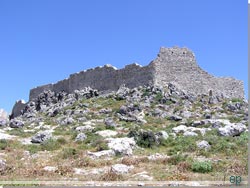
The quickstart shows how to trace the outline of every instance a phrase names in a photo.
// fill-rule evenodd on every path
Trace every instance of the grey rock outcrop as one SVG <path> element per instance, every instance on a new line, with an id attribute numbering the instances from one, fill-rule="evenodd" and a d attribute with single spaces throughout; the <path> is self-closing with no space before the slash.
<path id="1" fill-rule="evenodd" d="M 7 167 L 7 165 L 5 161 L 6 160 L 0 159 L 0 174 L 4 173 Z"/>
<path id="2" fill-rule="evenodd" d="M 108 143 L 108 147 L 115 152 L 116 155 L 132 155 L 133 151 L 134 147 L 135 149 L 136 144 L 134 138 L 129 138 L 126 137 L 122 138 L 109 138 L 105 139 Z"/>
<path id="3" fill-rule="evenodd" d="M 103 131 L 98 131 L 95 133 L 103 137 L 113 137 L 117 135 L 118 134 L 117 131 L 109 130 L 101 130 Z"/>
<path id="4" fill-rule="evenodd" d="M 101 150 L 103 151 L 93 152 L 87 152 L 88 156 L 89 156 L 94 159 L 96 159 L 104 157 L 110 157 L 115 155 L 115 152 L 112 150 Z"/>
<path id="5" fill-rule="evenodd" d="M 84 126 L 80 126 L 75 128 L 76 131 L 81 132 L 89 132 L 93 130 L 95 128 L 90 125 L 86 125 Z"/>
<path id="6" fill-rule="evenodd" d="M 130 165 L 132 166 L 128 166 L 123 164 L 114 164 L 116 165 L 112 165 L 111 170 L 111 172 L 113 172 L 117 174 L 125 174 L 129 173 L 133 168 L 134 170 L 134 166 Z"/>
<path id="7" fill-rule="evenodd" d="M 78 141 L 83 141 L 87 139 L 87 136 L 83 133 L 79 133 L 75 139 L 76 143 Z"/>
<path id="8" fill-rule="evenodd" d="M 198 134 L 194 132 L 190 131 L 186 131 L 183 135 L 184 136 L 198 136 Z"/>
<path id="9" fill-rule="evenodd" d="M 237 136 L 244 132 L 247 128 L 244 124 L 240 123 L 232 123 L 230 124 L 229 124 L 224 127 L 218 128 L 218 133 L 222 136 Z"/>
<path id="10" fill-rule="evenodd" d="M 163 139 L 164 140 L 168 139 L 169 136 L 167 132 L 165 131 L 161 131 L 157 133 L 156 132 L 156 137 L 157 135 L 158 139 Z"/>
<path id="11" fill-rule="evenodd" d="M 12 119 L 10 122 L 9 126 L 12 128 L 20 128 L 24 126 L 24 122 L 22 120 L 16 119 Z"/>
<path id="12" fill-rule="evenodd" d="M 39 132 L 31 138 L 31 142 L 34 143 L 42 143 L 52 138 L 52 133 L 49 131 L 42 131 L 40 132 Z"/>
<path id="13" fill-rule="evenodd" d="M 104 122 L 106 126 L 106 128 L 113 128 L 117 126 L 113 119 L 111 118 L 106 118 L 105 117 Z"/>
<path id="14" fill-rule="evenodd" d="M 199 142 L 197 142 L 197 146 L 199 149 L 203 149 L 207 150 L 211 147 L 209 143 L 207 141 L 203 140 Z"/>

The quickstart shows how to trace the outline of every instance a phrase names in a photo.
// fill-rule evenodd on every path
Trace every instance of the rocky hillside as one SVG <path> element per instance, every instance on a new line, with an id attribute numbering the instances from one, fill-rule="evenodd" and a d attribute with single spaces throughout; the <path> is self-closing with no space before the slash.
<path id="1" fill-rule="evenodd" d="M 248 107 L 247 102 L 237 98 L 229 99 L 213 95 L 212 91 L 207 95 L 192 96 L 186 94 L 172 84 L 168 84 L 165 89 L 153 86 L 130 89 L 122 86 L 117 92 L 105 94 L 89 88 L 69 94 L 63 92 L 57 93 L 50 91 L 46 91 L 40 94 L 37 99 L 27 104 L 21 115 L 0 126 L 0 171 L 2 180 L 17 179 L 54 179 L 70 179 L 103 181 L 122 180 L 153 181 L 178 180 L 216 180 L 221 181 L 233 174 L 237 174 L 243 177 L 247 177 Z"/>

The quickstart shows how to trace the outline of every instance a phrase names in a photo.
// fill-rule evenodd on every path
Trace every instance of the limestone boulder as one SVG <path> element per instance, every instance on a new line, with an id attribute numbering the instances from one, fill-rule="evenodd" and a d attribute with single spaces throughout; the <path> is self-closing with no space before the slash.
<path id="1" fill-rule="evenodd" d="M 198 134 L 194 132 L 190 131 L 186 131 L 183 135 L 184 136 L 198 136 Z"/>
<path id="2" fill-rule="evenodd" d="M 121 85 L 116 93 L 116 98 L 122 100 L 127 98 L 125 97 L 129 94 L 130 90 L 129 88 L 125 87 L 125 85 Z"/>
<path id="3" fill-rule="evenodd" d="M 104 130 L 102 131 L 98 131 L 95 133 L 103 137 L 112 137 L 117 135 L 118 133 L 116 131 L 110 130 Z"/>
<path id="4" fill-rule="evenodd" d="M 197 120 L 193 122 L 192 125 L 194 127 L 200 126 L 205 124 L 204 123 L 203 121 L 202 121 Z"/>
<path id="5" fill-rule="evenodd" d="M 7 165 L 5 161 L 6 160 L 0 159 L 0 174 L 4 173 L 7 167 Z"/>
<path id="6" fill-rule="evenodd" d="M 41 131 L 39 132 L 32 137 L 31 140 L 32 143 L 43 143 L 48 140 L 52 138 L 52 134 L 51 131 Z"/>
<path id="7" fill-rule="evenodd" d="M 99 109 L 99 113 L 104 114 L 108 114 L 112 112 L 112 109 L 110 108 L 104 108 L 100 110 Z"/>
<path id="8" fill-rule="evenodd" d="M 114 151 L 110 149 L 111 150 L 104 150 L 96 152 L 89 152 L 88 150 L 87 155 L 94 159 L 96 159 L 104 157 L 110 157 L 115 155 L 115 152 Z"/>
<path id="9" fill-rule="evenodd" d="M 171 120 L 178 121 L 182 120 L 182 117 L 177 115 L 172 115 L 168 118 Z"/>
<path id="10" fill-rule="evenodd" d="M 115 152 L 116 155 L 131 155 L 133 154 L 133 150 L 136 146 L 136 142 L 135 142 L 134 138 L 129 138 L 125 137 L 123 138 L 109 138 L 105 139 L 108 143 L 108 147 Z"/>
<path id="11" fill-rule="evenodd" d="M 83 141 L 87 139 L 87 137 L 84 133 L 80 133 L 76 136 L 75 140 L 76 142 L 79 141 Z"/>
<path id="12" fill-rule="evenodd" d="M 206 150 L 210 149 L 211 146 L 210 145 L 207 141 L 203 140 L 201 141 L 200 141 L 196 143 L 198 148 L 201 149 L 205 149 Z"/>
<path id="13" fill-rule="evenodd" d="M 50 172 L 54 172 L 58 170 L 58 168 L 54 166 L 46 166 L 42 169 L 45 171 Z"/>
<path id="14" fill-rule="evenodd" d="M 81 132 L 89 132 L 93 130 L 95 128 L 90 125 L 86 125 L 84 126 L 80 126 L 75 128 L 76 131 Z"/>
<path id="15" fill-rule="evenodd" d="M 129 173 L 133 168 L 134 170 L 134 166 L 133 165 L 129 166 L 122 164 L 114 164 L 116 165 L 112 165 L 111 170 L 111 172 L 113 172 L 117 174 L 125 174 Z"/>
<path id="16" fill-rule="evenodd" d="M 12 128 L 20 128 L 24 126 L 24 122 L 22 120 L 16 119 L 12 119 L 10 122 L 9 126 Z"/>
<path id="17" fill-rule="evenodd" d="M 75 120 L 71 117 L 67 117 L 59 124 L 64 125 L 69 125 L 75 122 Z"/>
<path id="18" fill-rule="evenodd" d="M 224 136 L 238 136 L 242 133 L 247 130 L 247 129 L 246 125 L 245 125 L 241 123 L 232 123 L 230 124 L 229 124 L 223 127 L 219 128 L 218 127 L 218 131 L 219 135 Z"/>
<path id="19" fill-rule="evenodd" d="M 6 119 L 0 119 L 0 127 L 3 127 L 8 125 L 8 120 Z"/>
<path id="20" fill-rule="evenodd" d="M 93 89 L 90 87 L 86 87 L 80 90 L 76 90 L 74 91 L 75 97 L 77 100 L 84 98 L 88 99 L 99 95 L 98 91 L 94 89 Z"/>
<path id="21" fill-rule="evenodd" d="M 182 133 L 187 132 L 185 131 L 189 128 L 188 127 L 184 125 L 180 125 L 178 126 L 173 128 L 172 131 L 175 133 Z"/>
<path id="22" fill-rule="evenodd" d="M 104 122 L 106 126 L 106 128 L 113 128 L 117 126 L 113 119 L 111 118 L 106 118 L 105 117 Z"/>
<path id="23" fill-rule="evenodd" d="M 169 136 L 167 132 L 165 131 L 161 131 L 155 134 L 158 138 L 159 139 L 163 139 L 164 140 L 168 139 Z"/>

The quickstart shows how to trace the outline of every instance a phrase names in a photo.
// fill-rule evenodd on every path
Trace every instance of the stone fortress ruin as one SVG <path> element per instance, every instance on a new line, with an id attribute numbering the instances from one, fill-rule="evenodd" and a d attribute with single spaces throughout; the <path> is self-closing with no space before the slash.
<path id="1" fill-rule="evenodd" d="M 244 93 L 243 82 L 230 77 L 216 77 L 201 69 L 196 62 L 193 52 L 186 48 L 181 48 L 177 47 L 169 48 L 162 47 L 156 59 L 146 66 L 141 66 L 137 64 L 130 64 L 121 69 L 117 69 L 109 64 L 102 67 L 98 67 L 70 75 L 70 77 L 54 84 L 48 84 L 31 89 L 29 97 L 29 101 L 35 101 L 39 95 L 46 90 L 50 90 L 57 93 L 58 92 L 63 91 L 67 93 L 72 93 L 76 90 L 81 90 L 87 87 L 90 87 L 101 92 L 106 92 L 117 91 L 121 85 L 125 86 L 129 88 L 134 88 L 140 86 L 145 86 L 149 85 L 158 86 L 167 86 L 168 82 L 172 84 L 183 91 L 187 94 L 197 95 L 202 94 L 212 94 L 216 96 L 222 96 L 228 98 L 244 98 Z M 28 104 L 21 100 L 14 105 L 12 112 L 12 118 L 21 115 L 21 111 L 25 108 L 26 104 Z"/>
<path id="2" fill-rule="evenodd" d="M 64 91 L 68 93 L 72 93 L 76 90 L 80 90 L 86 87 L 90 87 L 102 91 L 117 91 L 122 84 L 129 88 L 132 88 L 145 85 L 160 85 L 164 87 L 167 83 L 171 83 L 188 93 L 196 95 L 199 94 L 208 94 L 210 90 L 216 95 L 222 95 L 229 98 L 244 98 L 243 82 L 230 77 L 216 77 L 209 74 L 198 66 L 193 52 L 186 48 L 172 47 L 174 48 L 166 48 L 162 47 L 156 59 L 146 66 L 141 66 L 137 64 L 132 64 L 128 65 L 123 68 L 118 70 L 114 67 L 110 65 L 106 65 L 103 67 L 98 67 L 70 75 L 70 77 L 57 83 L 40 86 L 33 89 L 30 92 L 29 101 L 34 100 L 41 93 L 46 90 L 50 90 L 56 92 Z"/>

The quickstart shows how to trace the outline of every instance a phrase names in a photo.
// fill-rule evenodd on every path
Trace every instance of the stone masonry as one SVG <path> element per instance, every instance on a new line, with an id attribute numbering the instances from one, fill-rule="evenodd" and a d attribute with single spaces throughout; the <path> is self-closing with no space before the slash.
<path id="1" fill-rule="evenodd" d="M 208 94 L 210 90 L 216 95 L 222 95 L 229 98 L 244 98 L 243 82 L 230 77 L 221 77 L 219 78 L 209 74 L 200 68 L 197 64 L 193 52 L 186 48 L 172 47 L 174 48 L 166 48 L 162 47 L 156 59 L 146 66 L 141 66 L 137 64 L 132 64 L 125 66 L 125 68 L 117 70 L 116 68 L 110 65 L 106 65 L 103 67 L 98 67 L 70 75 L 70 77 L 57 83 L 40 86 L 35 88 L 30 91 L 30 101 L 35 99 L 40 93 L 46 90 L 56 91 L 54 92 L 64 91 L 71 94 L 75 90 L 80 90 L 88 86 L 99 91 L 116 91 L 120 86 L 125 84 L 126 87 L 131 88 L 146 85 L 159 85 L 163 86 L 167 83 L 172 83 L 184 91 L 191 94 Z"/>

